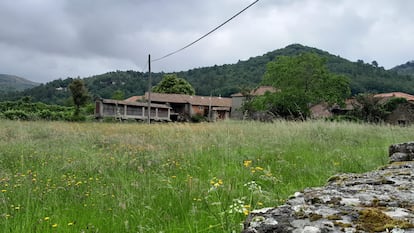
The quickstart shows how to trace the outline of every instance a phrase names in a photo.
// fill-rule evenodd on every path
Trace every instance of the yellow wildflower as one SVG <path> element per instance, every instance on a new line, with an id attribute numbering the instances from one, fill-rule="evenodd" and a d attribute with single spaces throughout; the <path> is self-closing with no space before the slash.
<path id="1" fill-rule="evenodd" d="M 245 160 L 244 159 L 243 164 L 245 167 L 250 167 L 252 163 L 252 160 Z"/>
<path id="2" fill-rule="evenodd" d="M 56 223 L 52 225 L 52 228 L 57 228 L 58 226 L 58 224 Z"/>
<path id="3" fill-rule="evenodd" d="M 265 169 L 264 168 L 258 166 L 254 169 L 261 171 Z"/>
<path id="4" fill-rule="evenodd" d="M 210 184 L 216 188 L 217 188 L 222 185 L 223 185 L 223 180 L 221 179 L 217 179 L 215 176 L 211 181 L 210 179 Z"/>
<path id="5" fill-rule="evenodd" d="M 50 217 L 46 217 L 45 216 L 44 221 L 46 221 L 50 220 Z"/>
<path id="6" fill-rule="evenodd" d="M 0 191 L 3 193 L 7 192 L 7 190 L 3 189 Z"/>

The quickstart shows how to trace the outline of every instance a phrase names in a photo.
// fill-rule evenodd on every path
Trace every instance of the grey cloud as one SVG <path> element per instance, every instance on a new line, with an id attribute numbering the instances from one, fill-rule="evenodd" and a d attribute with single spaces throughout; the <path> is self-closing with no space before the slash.
<path id="1" fill-rule="evenodd" d="M 23 0 L 5 0 L 0 2 L 0 48 L 2 52 L 0 59 L 0 73 L 20 74 L 31 80 L 45 82 L 61 77 L 94 75 L 117 69 L 127 69 L 144 70 L 148 54 L 159 57 L 180 48 L 198 38 L 252 2 L 254 0 L 215 0 L 211 1 L 193 0 L 172 1 L 168 0 L 139 1 L 133 0 L 41 0 L 37 1 Z M 193 46 L 173 56 L 154 64 L 155 71 L 178 71 L 217 64 L 232 63 L 295 43 L 317 47 L 352 60 L 363 59 L 367 61 L 376 60 L 387 68 L 412 60 L 414 36 L 413 26 L 414 17 L 411 11 L 414 7 L 414 2 L 407 0 L 368 0 L 364 1 L 350 0 L 329 1 L 325 0 L 260 0 L 257 4 L 222 28 Z"/>

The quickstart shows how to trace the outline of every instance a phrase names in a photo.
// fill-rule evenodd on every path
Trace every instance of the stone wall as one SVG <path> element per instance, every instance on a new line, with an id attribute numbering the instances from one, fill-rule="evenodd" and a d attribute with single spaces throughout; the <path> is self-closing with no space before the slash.
<path id="1" fill-rule="evenodd" d="M 331 177 L 325 187 L 308 188 L 301 192 L 297 192 L 285 204 L 275 208 L 266 208 L 252 211 L 245 221 L 243 233 L 316 233 L 339 232 L 355 233 L 364 232 L 375 232 L 414 233 L 414 142 L 409 142 L 389 146 L 390 164 L 377 170 L 361 174 L 342 174 Z"/>

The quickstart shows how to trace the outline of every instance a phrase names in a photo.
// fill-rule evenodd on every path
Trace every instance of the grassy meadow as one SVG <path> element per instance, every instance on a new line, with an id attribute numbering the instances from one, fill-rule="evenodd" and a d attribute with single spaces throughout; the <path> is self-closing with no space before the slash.
<path id="1" fill-rule="evenodd" d="M 185 232 L 240 232 L 242 223 L 248 213 L 253 209 L 276 206 L 284 202 L 292 194 L 307 187 L 323 185 L 331 175 L 347 172 L 362 172 L 374 169 L 388 162 L 388 145 L 413 140 L 413 127 L 379 126 L 364 124 L 325 122 L 284 122 L 269 123 L 228 121 L 219 123 L 183 124 L 90 123 L 34 122 L 0 120 L 0 232 L 152 232 L 156 233 Z"/>

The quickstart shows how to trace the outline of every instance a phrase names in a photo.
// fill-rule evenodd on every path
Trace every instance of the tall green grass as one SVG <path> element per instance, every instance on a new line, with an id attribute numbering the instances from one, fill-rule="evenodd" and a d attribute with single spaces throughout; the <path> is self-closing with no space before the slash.
<path id="1" fill-rule="evenodd" d="M 213 124 L 160 124 L 156 125 L 132 124 L 37 122 L 23 122 L 2 120 L 0 126 L 0 232 L 203 232 L 240 232 L 242 222 L 251 209 L 280 205 L 292 194 L 307 187 L 323 185 L 330 175 L 347 172 L 362 172 L 374 169 L 388 162 L 387 148 L 390 144 L 413 140 L 413 127 L 380 126 L 361 124 L 325 122 L 287 122 L 267 123 L 230 121 Z"/>

